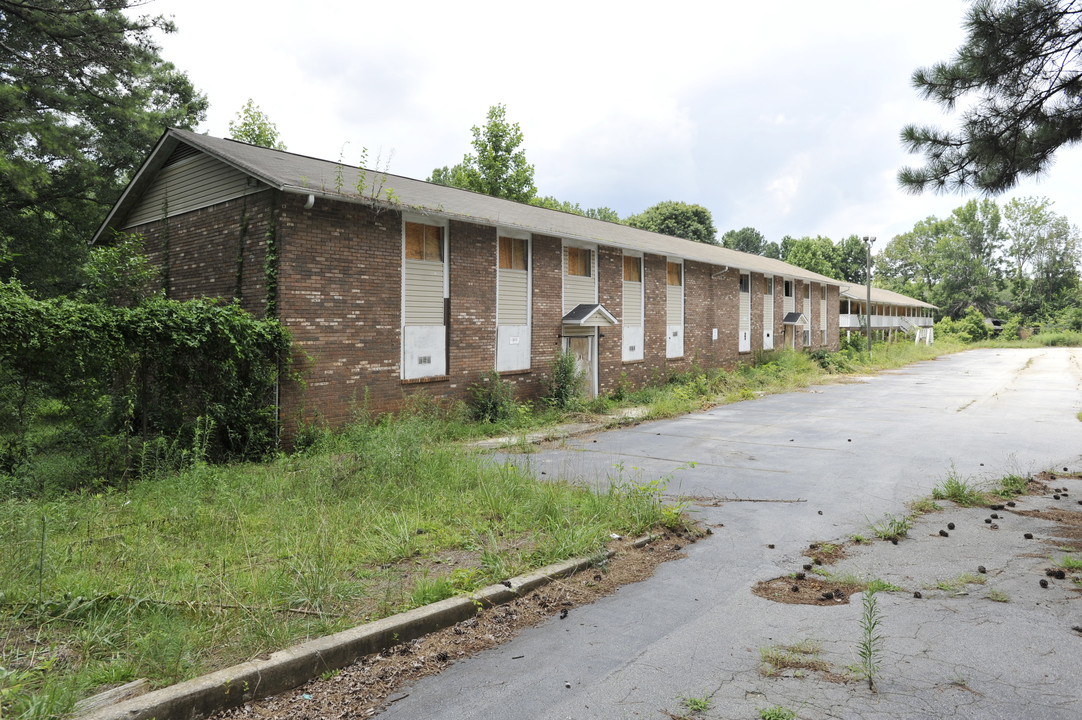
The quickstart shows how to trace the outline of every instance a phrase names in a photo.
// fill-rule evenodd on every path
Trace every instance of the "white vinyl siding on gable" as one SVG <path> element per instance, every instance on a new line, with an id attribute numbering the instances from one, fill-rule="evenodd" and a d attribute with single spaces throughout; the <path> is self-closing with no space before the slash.
<path id="1" fill-rule="evenodd" d="M 266 186 L 250 187 L 245 174 L 205 154 L 199 153 L 167 165 L 159 172 L 154 181 L 143 197 L 125 220 L 125 228 L 163 219 L 167 216 L 171 217 L 266 189 Z"/>

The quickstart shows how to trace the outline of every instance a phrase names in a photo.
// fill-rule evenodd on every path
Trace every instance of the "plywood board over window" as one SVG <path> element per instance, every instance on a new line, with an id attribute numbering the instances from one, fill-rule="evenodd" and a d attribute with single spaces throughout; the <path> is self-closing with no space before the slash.
<path id="1" fill-rule="evenodd" d="M 581 304 L 592 304 L 598 302 L 595 261 L 595 253 L 593 249 L 569 245 L 565 245 L 563 251 L 564 255 L 563 276 L 563 310 L 565 314 Z"/>

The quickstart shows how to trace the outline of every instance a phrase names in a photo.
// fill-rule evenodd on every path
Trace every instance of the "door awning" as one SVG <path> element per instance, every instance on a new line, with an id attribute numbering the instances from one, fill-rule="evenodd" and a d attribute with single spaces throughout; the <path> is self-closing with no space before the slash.
<path id="1" fill-rule="evenodd" d="M 562 322 L 565 326 L 573 326 L 602 327 L 619 325 L 614 316 L 610 313 L 600 304 L 594 304 L 581 304 L 575 307 L 563 317 Z"/>
<path id="2" fill-rule="evenodd" d="M 808 325 L 810 320 L 803 314 L 798 312 L 789 312 L 783 317 L 783 325 Z"/>

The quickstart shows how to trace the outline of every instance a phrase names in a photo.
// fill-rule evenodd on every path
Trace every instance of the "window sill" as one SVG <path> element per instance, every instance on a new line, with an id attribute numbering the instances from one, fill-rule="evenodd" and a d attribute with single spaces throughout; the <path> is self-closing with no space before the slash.
<path id="1" fill-rule="evenodd" d="M 441 375 L 439 376 L 433 376 L 420 378 L 404 379 L 400 381 L 402 385 L 408 385 L 429 383 L 447 381 L 450 379 L 450 375 Z"/>
<path id="2" fill-rule="evenodd" d="M 622 365 L 630 365 L 643 364 L 646 362 L 645 359 L 634 359 L 632 360 L 622 360 Z"/>
<path id="3" fill-rule="evenodd" d="M 510 376 L 523 375 L 531 373 L 532 369 L 529 368 L 525 369 L 503 371 L 499 371 L 498 373 L 501 377 Z"/>

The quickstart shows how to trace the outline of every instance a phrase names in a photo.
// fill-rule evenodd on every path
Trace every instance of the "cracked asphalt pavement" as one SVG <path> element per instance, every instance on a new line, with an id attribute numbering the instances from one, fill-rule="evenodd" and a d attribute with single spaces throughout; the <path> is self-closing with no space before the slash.
<path id="1" fill-rule="evenodd" d="M 987 509 L 946 508 L 922 517 L 899 545 L 879 541 L 856 546 L 829 571 L 892 582 L 903 590 L 877 593 L 883 639 L 877 693 L 860 682 L 840 683 L 809 673 L 760 674 L 761 649 L 815 640 L 819 657 L 840 675 L 857 659 L 861 596 L 830 606 L 782 604 L 751 594 L 754 584 L 799 570 L 809 542 L 845 541 L 887 514 L 905 515 L 908 503 L 927 495 L 951 473 L 974 483 L 1053 469 L 1082 470 L 1082 349 L 1044 348 L 1015 350 L 976 350 L 849 382 L 723 406 L 703 413 L 560 441 L 530 454 L 504 456 L 545 476 L 573 478 L 597 484 L 668 478 L 667 496 L 686 499 L 695 518 L 713 529 L 713 535 L 687 548 L 687 558 L 663 564 L 652 578 L 522 633 L 505 644 L 407 687 L 383 718 L 667 718 L 683 715 L 708 718 L 758 718 L 760 709 L 782 705 L 801 718 L 1081 718 L 1082 632 L 1082 594 L 1070 576 L 1038 585 L 1053 558 L 1063 556 L 1056 523 L 1014 512 L 1052 508 L 1082 512 L 1082 479 L 1063 480 L 1068 497 L 1028 496 L 989 526 Z M 709 698 L 710 709 L 693 715 L 681 702 L 685 698 Z M 985 578 L 983 584 L 954 582 L 967 573 Z M 946 538 L 938 533 L 950 521 L 957 526 Z"/>

